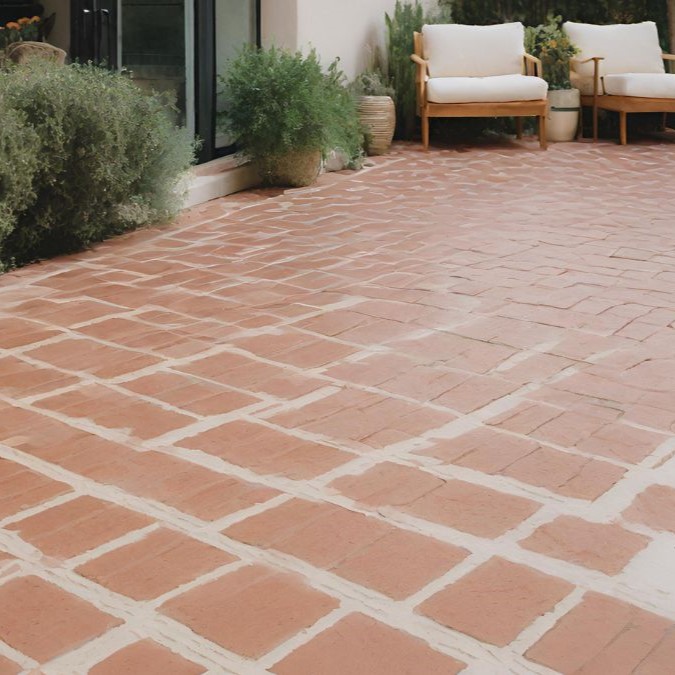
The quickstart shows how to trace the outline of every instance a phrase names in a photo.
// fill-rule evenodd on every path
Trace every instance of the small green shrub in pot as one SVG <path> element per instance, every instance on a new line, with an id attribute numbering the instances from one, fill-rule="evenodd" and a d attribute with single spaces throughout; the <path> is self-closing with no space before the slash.
<path id="1" fill-rule="evenodd" d="M 23 123 L 37 135 L 38 145 L 32 152 L 36 166 L 29 192 L 33 195 L 13 216 L 11 226 L 0 244 L 0 260 L 21 263 L 83 248 L 92 243 L 147 223 L 157 222 L 173 216 L 180 207 L 182 199 L 175 189 L 194 159 L 194 145 L 186 132 L 175 127 L 168 113 L 166 101 L 158 96 L 144 94 L 127 78 L 93 66 L 59 66 L 45 61 L 36 60 L 0 74 L 0 98 L 6 107 L 17 112 Z"/>
<path id="2" fill-rule="evenodd" d="M 340 149 L 356 167 L 362 154 L 363 137 L 354 100 L 343 85 L 344 77 L 335 61 L 325 73 L 314 50 L 306 56 L 299 52 L 293 53 L 277 48 L 263 49 L 250 47 L 244 49 L 232 64 L 222 82 L 224 99 L 229 103 L 219 119 L 239 147 L 257 167 L 266 184 L 299 186 L 311 184 L 320 171 L 321 159 L 334 149 Z"/>

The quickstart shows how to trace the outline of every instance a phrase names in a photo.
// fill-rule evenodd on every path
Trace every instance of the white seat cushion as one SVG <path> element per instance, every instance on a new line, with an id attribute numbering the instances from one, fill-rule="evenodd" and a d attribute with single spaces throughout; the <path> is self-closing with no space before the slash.
<path id="1" fill-rule="evenodd" d="M 490 103 L 541 100 L 546 98 L 548 87 L 547 82 L 541 78 L 516 74 L 485 77 L 448 77 L 430 78 L 427 83 L 428 101 L 434 103 Z"/>
<path id="2" fill-rule="evenodd" d="M 582 61 L 592 57 L 604 57 L 600 64 L 600 75 L 631 73 L 665 73 L 656 24 L 650 21 L 633 24 L 598 25 L 569 22 L 564 23 L 564 29 L 571 41 L 581 51 L 575 58 Z M 574 63 L 573 68 L 581 78 L 591 78 L 591 94 L 594 63 L 584 64 Z"/>
<path id="3" fill-rule="evenodd" d="M 605 93 L 613 95 L 652 98 L 664 98 L 675 99 L 675 74 L 631 73 L 608 75 L 604 77 L 604 87 Z"/>
<path id="4" fill-rule="evenodd" d="M 519 74 L 523 73 L 524 39 L 524 27 L 520 22 L 488 26 L 475 26 L 456 24 L 425 25 L 422 30 L 423 39 L 424 57 L 429 63 L 429 73 L 431 78 L 444 77 L 483 77 L 496 75 Z"/>

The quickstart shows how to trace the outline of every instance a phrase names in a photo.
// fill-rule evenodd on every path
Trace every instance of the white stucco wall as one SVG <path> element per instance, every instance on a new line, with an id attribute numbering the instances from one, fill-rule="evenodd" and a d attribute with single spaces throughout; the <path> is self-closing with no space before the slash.
<path id="1" fill-rule="evenodd" d="M 262 32 L 263 44 L 267 46 L 274 44 L 291 49 L 316 49 L 324 64 L 328 65 L 334 58 L 339 57 L 342 69 L 350 80 L 364 69 L 372 66 L 374 47 L 384 50 L 385 30 L 384 12 L 393 12 L 396 0 L 262 0 Z"/>
<path id="2" fill-rule="evenodd" d="M 70 3 L 65 0 L 40 0 L 45 9 L 44 16 L 48 16 L 55 12 L 56 14 L 56 22 L 53 30 L 49 38 L 49 42 L 62 49 L 68 51 L 70 47 L 69 43 L 70 33 Z"/>

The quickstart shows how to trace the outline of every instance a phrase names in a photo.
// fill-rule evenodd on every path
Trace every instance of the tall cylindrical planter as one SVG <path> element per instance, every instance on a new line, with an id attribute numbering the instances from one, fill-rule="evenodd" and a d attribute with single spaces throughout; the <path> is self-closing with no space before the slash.
<path id="1" fill-rule="evenodd" d="M 390 96 L 363 96 L 359 98 L 358 108 L 360 119 L 366 130 L 366 151 L 368 155 L 381 155 L 387 153 L 391 145 L 396 125 L 396 116 L 394 103 Z"/>
<path id="2" fill-rule="evenodd" d="M 549 106 L 546 135 L 549 142 L 566 142 L 573 141 L 576 136 L 579 122 L 580 108 L 580 91 L 576 89 L 569 89 L 565 90 L 550 90 L 548 94 Z"/>

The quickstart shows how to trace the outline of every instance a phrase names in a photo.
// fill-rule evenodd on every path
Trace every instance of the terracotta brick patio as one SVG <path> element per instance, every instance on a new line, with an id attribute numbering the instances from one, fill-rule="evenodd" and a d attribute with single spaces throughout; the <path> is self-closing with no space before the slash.
<path id="1" fill-rule="evenodd" d="M 174 225 L 129 235 L 81 254 L 25 268 L 0 278 L 0 674 L 97 675 L 223 674 L 338 675 L 557 673 L 664 675 L 675 672 L 675 286 L 675 146 L 662 142 L 553 145 L 546 154 L 529 142 L 421 152 L 417 146 L 400 146 L 362 172 L 326 176 L 313 188 L 288 192 L 252 191 L 186 212 Z"/>

